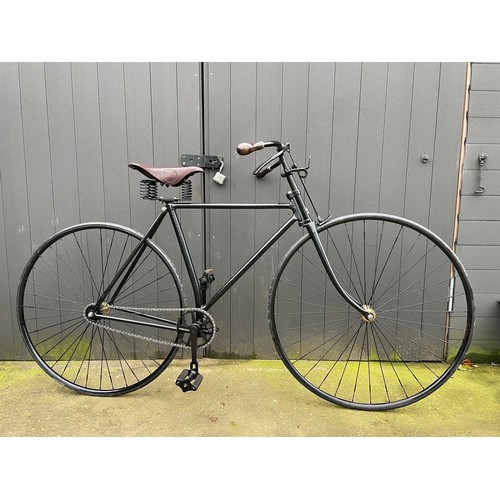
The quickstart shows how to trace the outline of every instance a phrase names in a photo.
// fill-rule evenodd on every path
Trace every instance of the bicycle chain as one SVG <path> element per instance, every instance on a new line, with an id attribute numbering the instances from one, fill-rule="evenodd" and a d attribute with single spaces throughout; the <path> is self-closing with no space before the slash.
<path id="1" fill-rule="evenodd" d="M 109 306 L 109 309 L 137 311 L 162 312 L 172 312 L 191 313 L 195 312 L 200 313 L 207 317 L 212 325 L 212 334 L 210 339 L 204 344 L 196 347 L 200 348 L 204 348 L 209 346 L 212 342 L 215 336 L 216 328 L 215 322 L 212 316 L 206 311 L 199 308 L 157 308 L 119 307 Z M 85 316 L 84 316 L 87 322 L 107 330 L 142 340 L 164 345 L 168 345 L 173 347 L 186 348 L 191 348 L 191 346 L 184 343 L 178 343 L 170 341 L 155 339 L 138 334 L 103 325 L 90 320 Z"/>

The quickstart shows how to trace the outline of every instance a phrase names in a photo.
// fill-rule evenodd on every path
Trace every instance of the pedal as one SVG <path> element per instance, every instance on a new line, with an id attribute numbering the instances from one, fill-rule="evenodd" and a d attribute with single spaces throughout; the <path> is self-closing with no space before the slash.
<path id="1" fill-rule="evenodd" d="M 197 370 L 193 369 L 184 369 L 181 373 L 176 380 L 176 385 L 181 388 L 183 392 L 192 391 L 196 391 L 200 385 L 203 379 L 203 377 Z"/>

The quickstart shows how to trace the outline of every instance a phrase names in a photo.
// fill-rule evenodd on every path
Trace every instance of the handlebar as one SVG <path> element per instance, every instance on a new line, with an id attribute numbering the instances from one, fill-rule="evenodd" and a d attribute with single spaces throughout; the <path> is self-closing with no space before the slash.
<path id="1" fill-rule="evenodd" d="M 246 143 L 242 143 L 237 146 L 237 151 L 239 155 L 247 155 L 252 153 L 258 150 L 264 149 L 264 148 L 273 146 L 279 149 L 283 149 L 284 145 L 279 141 L 259 141 L 254 144 Z"/>
<path id="2" fill-rule="evenodd" d="M 237 151 L 239 155 L 247 155 L 267 147 L 276 147 L 277 152 L 267 160 L 256 168 L 253 173 L 257 178 L 261 178 L 281 164 L 281 158 L 287 146 L 279 141 L 259 141 L 253 144 L 247 143 L 242 143 L 237 146 Z"/>

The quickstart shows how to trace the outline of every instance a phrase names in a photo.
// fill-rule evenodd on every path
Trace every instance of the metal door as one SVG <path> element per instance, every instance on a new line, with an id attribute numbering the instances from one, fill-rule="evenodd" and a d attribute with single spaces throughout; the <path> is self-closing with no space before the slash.
<path id="1" fill-rule="evenodd" d="M 226 183 L 221 186 L 207 179 L 206 196 L 209 201 L 225 202 L 284 201 L 285 190 L 277 171 L 260 181 L 251 175 L 253 168 L 266 158 L 262 152 L 246 157 L 236 155 L 237 143 L 258 140 L 280 140 L 291 143 L 294 160 L 303 166 L 312 155 L 310 175 L 306 180 L 323 217 L 331 213 L 335 216 L 364 211 L 385 212 L 404 216 L 428 226 L 451 244 L 453 238 L 467 71 L 466 63 L 210 63 L 205 65 L 205 129 L 206 153 L 221 155 L 225 160 Z M 274 357 L 275 353 L 268 331 L 267 300 L 270 282 L 280 257 L 298 235 L 291 230 L 213 310 L 222 331 L 213 343 L 212 355 L 243 357 Z M 223 283 L 275 229 L 284 215 L 272 213 L 234 211 L 228 215 L 214 212 L 207 217 L 207 242 L 208 266 L 215 269 L 216 283 Z"/>

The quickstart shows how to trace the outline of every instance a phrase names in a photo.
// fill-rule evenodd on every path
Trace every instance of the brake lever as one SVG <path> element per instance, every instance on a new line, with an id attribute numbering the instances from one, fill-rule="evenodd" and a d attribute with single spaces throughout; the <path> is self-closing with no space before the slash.
<path id="1" fill-rule="evenodd" d="M 279 166 L 280 162 L 278 160 L 274 165 L 268 166 L 262 169 L 260 166 L 255 172 L 254 170 L 254 174 L 257 178 L 261 178 L 268 174 L 270 172 L 275 168 Z"/>
<path id="2" fill-rule="evenodd" d="M 268 173 L 277 166 L 279 165 L 279 162 L 278 162 L 270 167 L 271 168 L 266 169 L 267 165 L 268 165 L 277 159 L 282 155 L 283 155 L 283 150 L 281 150 L 276 153 L 263 163 L 260 165 L 253 171 L 253 175 L 257 176 L 258 178 L 262 177 Z M 265 172 L 264 175 L 260 173 Z"/>

